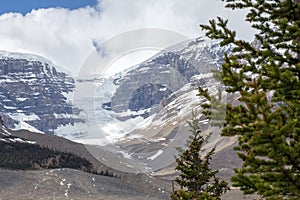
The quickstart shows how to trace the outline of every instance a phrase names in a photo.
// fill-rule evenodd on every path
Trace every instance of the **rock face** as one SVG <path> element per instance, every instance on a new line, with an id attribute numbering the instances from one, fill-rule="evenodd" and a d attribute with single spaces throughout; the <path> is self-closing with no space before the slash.
<path id="1" fill-rule="evenodd" d="M 129 72 L 124 76 L 114 82 L 119 86 L 116 92 L 112 98 L 112 110 L 116 112 L 120 112 L 125 111 L 129 109 L 137 111 L 136 107 L 132 109 L 129 106 L 129 102 L 137 96 L 142 96 L 144 91 L 148 87 L 152 84 L 151 93 L 147 92 L 146 95 L 149 96 L 155 96 L 154 92 L 157 94 L 161 88 L 166 88 L 167 91 L 175 91 L 179 89 L 188 82 L 192 74 L 198 73 L 192 65 L 175 53 L 170 52 L 157 57 L 150 61 L 142 64 L 137 68 Z M 162 95 L 158 95 L 159 98 L 152 102 L 153 103 L 147 107 L 157 104 L 161 100 Z M 135 101 L 135 104 L 143 105 L 143 98 L 140 98 L 140 102 Z M 155 85 L 163 87 L 152 87 Z"/>
<path id="2" fill-rule="evenodd" d="M 106 102 L 102 107 L 118 113 L 130 110 L 131 111 L 137 111 L 149 108 L 154 107 L 162 101 L 168 98 L 171 94 L 180 89 L 186 84 L 191 82 L 193 76 L 201 74 L 209 73 L 214 69 L 220 68 L 223 61 L 223 56 L 225 52 L 229 52 L 232 48 L 228 47 L 221 47 L 217 41 L 213 42 L 209 42 L 202 38 L 198 38 L 179 50 L 166 50 L 153 58 L 143 63 L 119 77 L 114 82 L 117 86 L 116 91 L 112 97 L 110 102 Z"/>
<path id="3" fill-rule="evenodd" d="M 1 101 L 0 108 L 0 112 L 7 114 L 12 118 L 18 121 L 26 122 L 27 124 L 44 133 L 52 133 L 58 126 L 62 126 L 68 124 L 74 124 L 74 115 L 76 111 L 68 101 L 65 95 L 71 92 L 74 88 L 74 79 L 62 72 L 58 72 L 54 66 L 48 61 L 44 61 L 39 57 L 31 55 L 30 56 L 5 52 L 0 52 L 0 95 Z M 7 124 L 12 128 L 25 128 L 20 124 L 11 124 Z"/>
<path id="4" fill-rule="evenodd" d="M 137 111 L 144 109 L 151 108 L 154 104 L 159 104 L 161 100 L 168 97 L 172 92 L 170 89 L 160 84 L 155 84 L 150 83 L 143 85 L 135 90 L 132 94 L 130 99 L 129 100 L 129 104 L 128 106 L 130 110 Z"/>

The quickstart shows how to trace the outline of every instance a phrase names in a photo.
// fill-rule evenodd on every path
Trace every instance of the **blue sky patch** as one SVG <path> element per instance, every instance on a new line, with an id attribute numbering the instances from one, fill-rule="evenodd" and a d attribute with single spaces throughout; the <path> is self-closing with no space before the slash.
<path id="1" fill-rule="evenodd" d="M 67 8 L 71 10 L 87 6 L 93 6 L 97 4 L 97 0 L 0 0 L 0 14 L 1 14 L 9 12 L 16 12 L 21 13 L 24 15 L 29 12 L 33 9 L 46 8 L 56 7 Z"/>

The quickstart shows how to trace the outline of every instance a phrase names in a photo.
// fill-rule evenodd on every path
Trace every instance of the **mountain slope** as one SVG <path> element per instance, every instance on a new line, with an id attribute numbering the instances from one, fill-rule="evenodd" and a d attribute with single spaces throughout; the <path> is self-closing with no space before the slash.
<path id="1" fill-rule="evenodd" d="M 223 61 L 224 52 L 229 53 L 232 47 L 221 47 L 218 41 L 210 42 L 203 38 L 198 38 L 183 48 L 175 51 L 166 49 L 161 53 L 136 67 L 131 70 L 126 70 L 127 72 L 114 80 L 114 84 L 117 85 L 116 91 L 111 98 L 111 109 L 116 112 L 123 112 L 128 110 L 137 111 L 153 107 L 159 103 L 163 99 L 180 89 L 192 81 L 192 77 L 196 75 L 212 73 L 210 71 L 220 68 Z M 148 97 L 146 99 L 142 97 Z"/>
<path id="2" fill-rule="evenodd" d="M 116 200 L 120 199 L 125 200 L 144 200 L 148 199 L 152 200 L 163 199 L 168 199 L 166 198 L 154 197 L 148 196 L 126 182 L 115 178 L 89 174 L 84 172 L 71 169 L 57 169 L 49 170 L 27 171 L 12 171 L 0 169 L 0 186 L 1 188 L 0 193 L 1 199 L 6 200 L 15 199 L 30 200 L 34 199 L 41 200 L 55 199 L 94 200 L 98 200 L 102 199 L 111 200 Z"/>
<path id="3" fill-rule="evenodd" d="M 17 188 L 19 188 L 18 192 L 10 195 L 3 199 L 17 199 L 15 198 L 30 199 L 34 198 L 41 199 L 45 197 L 50 198 L 55 198 L 55 193 L 62 198 L 67 198 L 66 193 L 76 199 L 95 199 L 106 196 L 114 196 L 112 197 L 124 196 L 132 199 L 136 195 L 143 199 L 148 196 L 158 197 L 162 199 L 169 196 L 165 189 L 163 194 L 161 188 L 169 188 L 169 185 L 159 180 L 144 174 L 129 173 L 116 170 L 100 162 L 92 156 L 85 146 L 54 135 L 34 133 L 26 130 L 12 131 L 1 124 L 0 131 L 0 177 L 1 197 L 5 196 Z M 3 168 L 8 169 L 25 169 L 28 171 L 20 171 L 2 170 Z M 61 168 L 50 170 L 38 170 L 43 168 Z M 89 172 L 98 173 L 96 174 L 89 174 L 81 172 L 82 170 Z M 64 169 L 64 167 L 70 168 L 81 169 L 79 170 Z M 10 182 L 6 178 L 10 176 L 13 178 Z M 72 185 L 72 190 L 67 185 Z M 70 179 L 70 183 L 64 182 Z M 106 156 L 105 151 L 102 156 Z M 58 177 L 62 178 L 58 182 Z M 46 191 L 45 196 L 42 193 Z"/>
<path id="4" fill-rule="evenodd" d="M 17 122 L 8 124 L 10 128 L 19 129 L 30 129 L 36 131 L 53 134 L 56 127 L 68 124 L 74 124 L 75 121 L 81 121 L 76 115 L 80 112 L 73 107 L 66 97 L 75 87 L 73 78 L 62 72 L 57 71 L 56 67 L 49 61 L 40 57 L 32 55 L 12 53 L 1 51 L 0 54 L 0 98 L 1 102 L 0 107 L 0 112 L 7 114 Z"/>
<path id="5" fill-rule="evenodd" d="M 0 156 L 0 168 L 16 170 L 29 170 L 47 168 L 63 168 L 65 167 L 83 170 L 85 171 L 92 172 L 94 169 L 93 165 L 86 159 L 78 156 L 74 154 L 60 151 L 48 148 L 49 147 L 39 145 L 36 141 L 32 140 L 25 139 L 21 137 L 14 135 L 14 132 L 6 128 L 2 119 L 0 118 Z"/>
<path id="6" fill-rule="evenodd" d="M 217 41 L 210 42 L 203 38 L 199 38 L 178 49 L 167 49 L 137 66 L 118 74 L 113 78 L 104 79 L 102 84 L 94 85 L 94 92 L 89 102 L 85 97 L 81 102 L 91 109 L 86 113 L 90 120 L 87 127 L 85 125 L 86 136 L 81 137 L 81 141 L 87 143 L 92 142 L 96 143 L 106 139 L 107 143 L 97 143 L 109 149 L 111 147 L 112 156 L 118 152 L 122 152 L 125 162 L 135 168 L 148 173 L 152 173 L 174 164 L 174 155 L 177 154 L 176 147 L 183 146 L 189 135 L 189 128 L 185 122 L 191 118 L 191 114 L 193 109 L 200 113 L 201 111 L 200 105 L 204 100 L 196 96 L 198 86 L 205 88 L 209 88 L 211 93 L 217 94 L 218 89 L 222 89 L 222 85 L 214 80 L 212 76 L 211 70 L 219 69 L 223 61 L 224 52 L 229 53 L 232 47 L 221 47 Z M 237 138 L 222 138 L 218 129 L 209 126 L 208 120 L 203 116 L 199 114 L 199 120 L 204 134 L 213 132 L 210 142 L 204 147 L 207 150 L 217 144 L 217 151 L 220 152 L 227 147 L 235 144 Z M 119 170 L 128 170 L 117 163 L 112 159 L 103 161 L 108 165 Z M 102 159 L 96 151 L 90 150 L 97 159 Z M 232 168 L 225 167 L 229 174 L 232 173 Z"/>

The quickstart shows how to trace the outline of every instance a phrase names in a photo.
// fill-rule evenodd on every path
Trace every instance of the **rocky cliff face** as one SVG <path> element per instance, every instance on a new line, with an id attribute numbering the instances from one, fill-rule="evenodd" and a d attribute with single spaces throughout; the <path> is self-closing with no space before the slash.
<path id="1" fill-rule="evenodd" d="M 168 50 L 143 63 L 119 77 L 114 82 L 117 87 L 116 91 L 112 97 L 110 102 L 105 103 L 103 107 L 118 113 L 129 111 L 137 111 L 150 108 L 154 109 L 160 102 L 169 98 L 168 102 L 173 99 L 171 94 L 182 88 L 183 86 L 192 81 L 192 77 L 196 75 L 210 73 L 212 70 L 220 68 L 223 61 L 223 56 L 226 51 L 228 53 L 231 49 L 230 47 L 221 47 L 217 41 L 213 42 L 209 42 L 202 38 L 198 38 L 179 50 Z M 148 116 L 144 112 L 143 116 Z"/>
<path id="2" fill-rule="evenodd" d="M 20 123 L 8 123 L 9 127 L 18 129 L 32 127 L 36 131 L 40 131 L 46 133 L 53 133 L 56 128 L 67 124 L 74 124 L 75 120 L 76 111 L 66 97 L 66 95 L 74 90 L 74 79 L 62 72 L 58 72 L 54 66 L 48 61 L 43 60 L 41 57 L 23 54 L 17 54 L 5 52 L 0 52 L 0 97 L 1 101 L 0 108 L 0 112 L 4 113 Z M 24 121 L 28 126 L 24 128 Z"/>
<path id="3" fill-rule="evenodd" d="M 145 84 L 138 88 L 132 93 L 128 106 L 130 110 L 137 111 L 144 109 L 151 108 L 154 104 L 159 104 L 161 100 L 168 97 L 172 92 L 170 89 L 161 84 L 157 84 L 147 83 L 149 84 Z"/>

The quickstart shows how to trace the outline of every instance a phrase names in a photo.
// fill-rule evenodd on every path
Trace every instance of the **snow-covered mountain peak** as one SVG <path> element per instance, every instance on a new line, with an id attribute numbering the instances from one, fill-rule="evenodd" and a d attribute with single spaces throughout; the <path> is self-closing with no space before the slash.
<path id="1" fill-rule="evenodd" d="M 28 53 L 11 52 L 9 51 L 0 50 L 0 59 L 7 59 L 22 60 L 26 60 L 32 62 L 39 62 L 43 65 L 45 66 L 46 65 L 54 67 L 57 71 L 65 73 L 69 75 L 71 74 L 69 71 L 55 64 L 50 60 L 42 56 L 34 54 Z"/>

